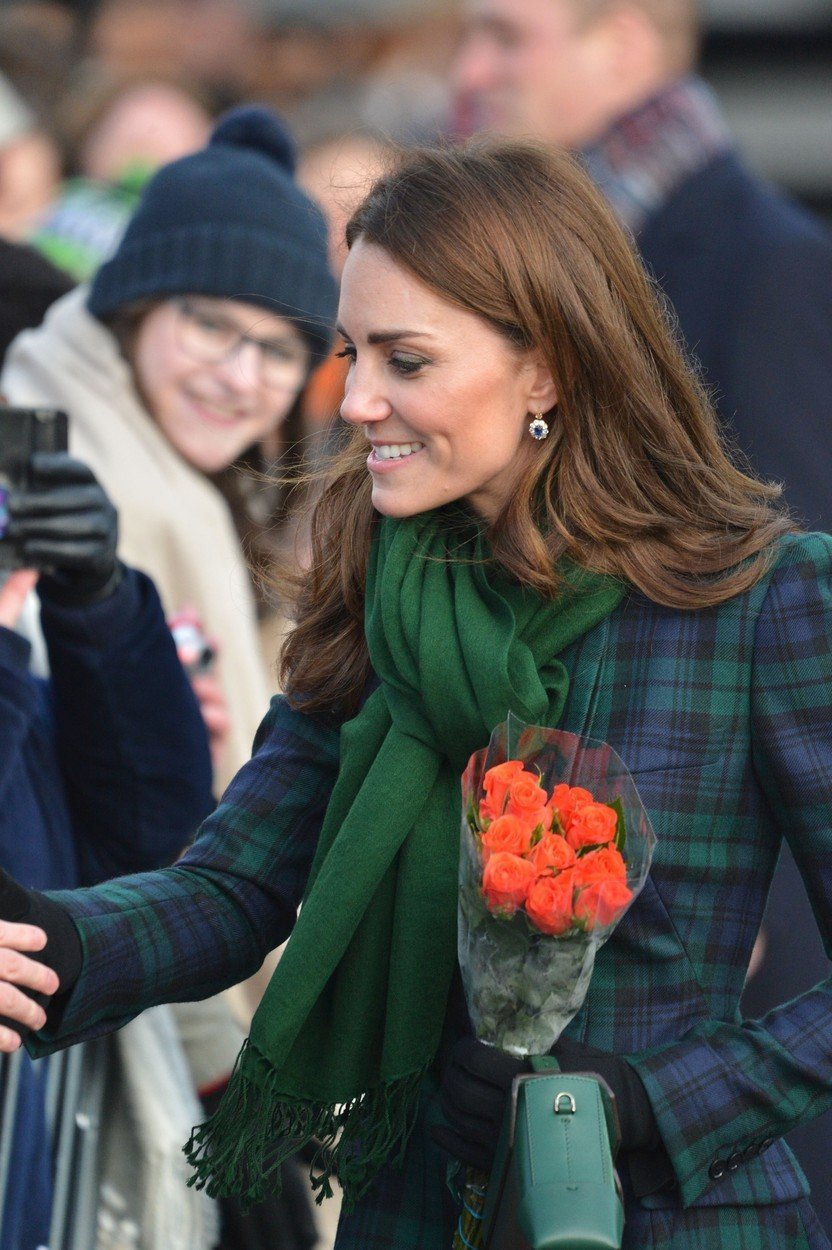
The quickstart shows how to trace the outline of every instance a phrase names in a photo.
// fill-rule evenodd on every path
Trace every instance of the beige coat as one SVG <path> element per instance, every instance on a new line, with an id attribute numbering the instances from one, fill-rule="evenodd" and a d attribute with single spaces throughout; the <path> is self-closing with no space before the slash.
<path id="1" fill-rule="evenodd" d="M 190 606 L 200 614 L 206 633 L 219 643 L 218 675 L 227 697 L 232 729 L 218 783 L 222 786 L 249 757 L 253 735 L 275 688 L 260 651 L 253 597 L 239 541 L 225 501 L 211 483 L 173 450 L 142 404 L 113 335 L 85 309 L 86 288 L 78 288 L 55 303 L 40 328 L 22 333 L 9 348 L 0 386 L 10 402 L 21 405 L 53 405 L 66 409 L 70 419 L 70 449 L 91 466 L 119 509 L 120 555 L 126 562 L 147 572 L 154 579 L 168 615 Z"/>

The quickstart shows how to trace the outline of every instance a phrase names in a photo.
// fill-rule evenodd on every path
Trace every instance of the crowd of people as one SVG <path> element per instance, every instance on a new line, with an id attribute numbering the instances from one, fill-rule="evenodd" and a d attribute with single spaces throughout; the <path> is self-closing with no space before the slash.
<path id="1" fill-rule="evenodd" d="M 473 1041 L 455 961 L 459 775 L 507 712 L 611 743 L 631 772 L 659 839 L 647 885 L 599 956 L 586 1001 L 553 1051 L 563 1070 L 600 1072 L 618 1100 L 625 1248 L 830 1247 L 832 1200 L 827 1164 L 832 1112 L 832 598 L 832 451 L 824 421 L 832 379 L 832 236 L 821 223 L 746 168 L 715 97 L 695 69 L 701 32 L 695 0 L 463 0 L 458 9 L 394 0 L 349 6 L 108 0 L 74 5 L 21 0 L 0 17 L 0 393 L 7 406 L 67 412 L 69 444 L 14 462 L 0 454 L 0 1052 L 24 1050 L 0 1232 L 0 1250 L 50 1246 L 55 1158 L 47 1108 L 48 1054 L 111 1035 L 99 1178 L 141 1250 L 304 1250 L 329 1233 L 310 1191 L 344 1193 L 336 1246 L 450 1248 L 460 1213 L 460 1165 L 489 1169 L 518 1061 Z M 94 1250 L 121 1243 L 102 1223 Z"/>

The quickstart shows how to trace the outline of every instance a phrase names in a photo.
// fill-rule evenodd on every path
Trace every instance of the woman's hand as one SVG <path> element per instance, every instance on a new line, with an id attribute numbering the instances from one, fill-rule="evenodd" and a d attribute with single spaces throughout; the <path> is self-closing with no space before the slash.
<path id="1" fill-rule="evenodd" d="M 527 1062 L 466 1036 L 459 1039 L 453 1046 L 441 1075 L 441 1106 L 448 1126 L 439 1125 L 430 1130 L 433 1140 L 443 1149 L 464 1163 L 485 1172 L 491 1170 L 514 1077 L 531 1069 Z"/>
<path id="2" fill-rule="evenodd" d="M 490 1171 L 514 1077 L 531 1069 L 527 1060 L 518 1059 L 469 1037 L 462 1037 L 453 1046 L 441 1076 L 441 1105 L 448 1127 L 438 1126 L 430 1132 L 437 1144 L 462 1161 L 483 1171 Z M 623 1058 L 571 1039 L 561 1038 L 551 1051 L 563 1072 L 588 1072 L 601 1077 L 615 1096 L 621 1131 L 621 1144 L 625 1149 L 656 1150 L 660 1144 L 657 1124 L 645 1089 L 635 1070 Z"/>
<path id="3" fill-rule="evenodd" d="M 27 956 L 27 952 L 39 952 L 45 947 L 47 938 L 45 931 L 35 926 L 0 920 L 0 1018 L 0 1052 L 11 1053 L 21 1046 L 21 1036 L 17 1029 L 37 1031 L 46 1024 L 46 1013 L 44 1008 L 23 990 L 30 990 L 47 997 L 54 994 L 59 986 L 58 976 L 50 967 Z"/>
<path id="4" fill-rule="evenodd" d="M 0 626 L 14 630 L 21 614 L 27 597 L 38 581 L 38 574 L 35 570 L 21 569 L 10 573 L 7 579 L 0 589 Z"/>
<path id="5" fill-rule="evenodd" d="M 27 564 L 50 571 L 41 578 L 40 593 L 58 604 L 84 606 L 98 602 L 113 593 L 122 575 L 117 558 L 118 520 L 116 509 L 89 466 L 63 452 L 35 452 L 30 459 L 28 487 L 9 493 L 8 504 L 10 519 L 6 534 L 20 543 Z"/>

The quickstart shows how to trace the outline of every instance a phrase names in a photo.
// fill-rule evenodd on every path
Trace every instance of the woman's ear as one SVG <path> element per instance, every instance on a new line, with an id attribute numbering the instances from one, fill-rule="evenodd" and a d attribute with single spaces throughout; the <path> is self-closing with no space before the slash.
<path id="1" fill-rule="evenodd" d="M 528 394 L 528 411 L 535 413 L 540 412 L 544 414 L 554 408 L 558 402 L 559 396 L 558 389 L 553 379 L 548 365 L 540 352 L 536 350 L 531 354 L 530 367 L 530 382 Z"/>

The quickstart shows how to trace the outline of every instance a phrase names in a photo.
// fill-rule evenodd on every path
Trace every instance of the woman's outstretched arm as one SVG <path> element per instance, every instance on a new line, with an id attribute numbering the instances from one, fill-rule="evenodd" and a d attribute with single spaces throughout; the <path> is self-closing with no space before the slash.
<path id="1" fill-rule="evenodd" d="M 244 978 L 259 967 L 266 953 L 284 940 L 290 931 L 312 861 L 323 816 L 337 772 L 339 727 L 291 710 L 282 698 L 275 699 L 259 731 L 252 760 L 241 770 L 181 861 L 170 869 L 124 877 L 89 889 L 52 892 L 46 897 L 70 917 L 81 942 L 82 970 L 71 992 L 61 996 L 61 1012 L 50 1011 L 47 1025 L 25 1043 L 32 1054 L 41 1054 L 117 1028 L 152 1004 L 204 998 Z"/>

